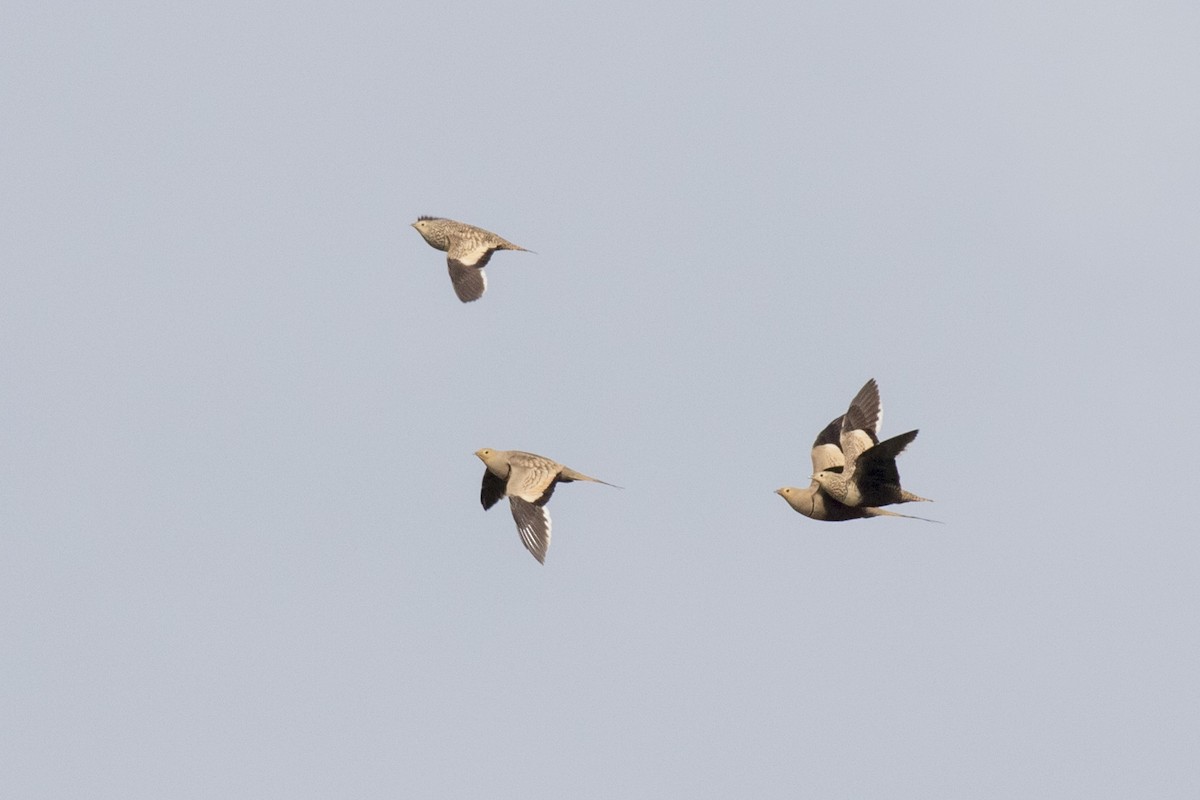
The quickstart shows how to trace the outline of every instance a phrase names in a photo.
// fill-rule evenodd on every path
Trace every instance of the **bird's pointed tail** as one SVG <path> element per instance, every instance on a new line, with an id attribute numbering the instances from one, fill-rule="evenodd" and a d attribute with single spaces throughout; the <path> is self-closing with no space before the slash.
<path id="1" fill-rule="evenodd" d="M 499 249 L 536 253 L 533 251 L 510 242 L 504 240 L 502 244 L 497 247 Z"/>
<path id="2" fill-rule="evenodd" d="M 622 489 L 623 487 L 589 476 L 564 466 L 560 474 L 560 480 L 571 481 L 584 481 L 600 483 L 615 488 Z"/>
<path id="3" fill-rule="evenodd" d="M 887 516 L 905 518 L 929 522 L 939 524 L 944 524 L 942 521 L 934 520 L 913 515 L 904 514 L 880 508 L 866 508 L 867 516 Z"/>

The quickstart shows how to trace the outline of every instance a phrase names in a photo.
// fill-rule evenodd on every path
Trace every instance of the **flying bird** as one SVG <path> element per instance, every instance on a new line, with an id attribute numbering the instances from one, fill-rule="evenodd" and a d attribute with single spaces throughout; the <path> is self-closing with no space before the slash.
<path id="1" fill-rule="evenodd" d="M 842 417 L 838 439 L 844 462 L 841 470 L 834 467 L 820 468 L 815 462 L 813 480 L 827 496 L 847 506 L 862 508 L 929 500 L 901 488 L 896 459 L 916 437 L 919 431 L 913 430 L 880 442 L 876 434 L 882 417 L 877 386 L 872 378 L 860 391 Z"/>
<path id="2" fill-rule="evenodd" d="M 448 268 L 453 287 L 459 299 L 464 303 L 477 300 L 485 293 L 487 283 L 484 268 L 496 250 L 532 251 L 514 244 L 491 232 L 471 225 L 444 218 L 421 216 L 412 225 L 431 247 L 447 252 Z"/>
<path id="3" fill-rule="evenodd" d="M 857 461 L 860 454 L 874 446 L 882 420 L 882 410 L 877 384 L 872 378 L 865 384 L 852 401 L 847 413 L 834 419 L 819 433 L 812 446 L 811 457 L 814 475 L 819 472 L 844 473 L 848 461 Z M 891 516 L 927 520 L 867 505 L 849 506 L 829 495 L 814 478 L 809 487 L 783 487 L 775 491 L 796 511 L 815 520 L 828 521 L 839 521 L 882 516 Z"/>
<path id="4" fill-rule="evenodd" d="M 483 509 L 489 509 L 505 496 L 509 497 L 510 506 L 522 543 L 539 563 L 543 563 L 550 543 L 551 521 L 545 506 L 550 499 L 557 484 L 578 481 L 589 481 L 614 486 L 606 482 L 580 473 L 543 456 L 521 451 L 499 451 L 486 448 L 474 452 L 485 464 L 480 497 Z"/>

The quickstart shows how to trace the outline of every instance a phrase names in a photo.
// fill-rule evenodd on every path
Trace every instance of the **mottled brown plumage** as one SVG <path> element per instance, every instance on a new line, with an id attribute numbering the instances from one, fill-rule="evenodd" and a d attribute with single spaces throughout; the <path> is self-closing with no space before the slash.
<path id="1" fill-rule="evenodd" d="M 843 417 L 839 437 L 839 444 L 844 454 L 844 466 L 840 469 L 814 467 L 813 480 L 828 497 L 850 507 L 872 507 L 928 500 L 902 489 L 895 458 L 917 437 L 918 431 L 913 430 L 880 442 L 876 430 L 881 419 L 877 387 L 872 379 L 856 397 Z M 869 390 L 873 390 L 877 411 L 873 418 L 869 406 L 873 397 Z"/>
<path id="2" fill-rule="evenodd" d="M 528 251 L 484 229 L 445 218 L 423 216 L 411 224 L 433 248 L 447 252 L 448 269 L 456 295 L 464 303 L 479 299 L 486 290 L 486 277 L 484 268 L 496 250 L 507 250 Z"/>
<path id="3" fill-rule="evenodd" d="M 809 487 L 783 487 L 776 490 L 794 510 L 815 520 L 828 521 L 842 521 L 881 516 L 890 516 L 923 519 L 878 508 L 879 503 L 868 503 L 855 506 L 844 503 L 827 492 L 816 479 L 815 474 L 842 475 L 878 443 L 877 433 L 883 417 L 877 383 L 872 378 L 859 391 L 845 414 L 834 419 L 819 433 L 812 445 L 811 456 L 814 477 Z"/>
<path id="4" fill-rule="evenodd" d="M 545 506 L 550 499 L 557 484 L 578 481 L 586 481 L 614 485 L 583 474 L 542 456 L 521 451 L 500 451 L 484 448 L 475 453 L 485 464 L 480 497 L 483 509 L 489 509 L 505 496 L 509 498 L 511 510 L 522 542 L 539 563 L 543 563 L 550 543 L 551 521 Z"/>

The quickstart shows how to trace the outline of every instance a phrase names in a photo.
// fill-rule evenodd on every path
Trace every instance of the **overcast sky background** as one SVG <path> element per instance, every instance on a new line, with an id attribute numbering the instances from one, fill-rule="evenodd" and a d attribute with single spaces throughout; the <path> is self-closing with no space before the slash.
<path id="1" fill-rule="evenodd" d="M 16 798 L 793 798 L 1192 798 L 1200 796 L 1200 543 L 1196 513 L 1200 266 L 1200 7 L 1193 3 L 644 3 L 7 3 L 0 17 L 0 386 L 0 648 L 0 795 Z M 772 490 L 808 484 L 810 441 L 871 376 L 881 383 L 885 435 L 922 430 L 899 463 L 906 488 L 937 501 L 914 510 L 945 525 L 891 519 L 822 524 L 797 515 Z M 523 550 L 506 506 L 480 509 L 478 447 L 533 450 L 624 488 L 574 483 L 554 493 L 554 540 L 544 567 Z M 408 226 L 421 213 L 472 222 L 537 252 L 497 254 L 482 301 L 460 305 L 439 254 Z"/>

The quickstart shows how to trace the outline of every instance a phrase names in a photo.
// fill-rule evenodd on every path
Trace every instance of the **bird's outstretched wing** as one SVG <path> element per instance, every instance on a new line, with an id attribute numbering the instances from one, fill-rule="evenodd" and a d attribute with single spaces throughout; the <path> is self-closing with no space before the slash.
<path id="1" fill-rule="evenodd" d="M 504 496 L 506 484 L 505 480 L 495 475 L 489 470 L 485 468 L 482 483 L 480 496 L 482 505 L 485 510 L 489 509 L 493 506 Z"/>
<path id="2" fill-rule="evenodd" d="M 550 543 L 551 531 L 551 519 L 545 506 L 529 502 L 515 496 L 509 497 L 513 517 L 523 544 L 539 563 L 543 563 Z"/>
<path id="3" fill-rule="evenodd" d="M 878 388 L 874 379 L 869 379 L 855 396 L 843 418 L 840 436 L 840 443 L 847 472 L 853 472 L 858 456 L 878 442 L 877 432 L 882 420 L 881 403 Z"/>
<path id="4" fill-rule="evenodd" d="M 881 493 L 900 492 L 900 480 L 895 460 L 905 448 L 917 437 L 918 431 L 913 430 L 889 439 L 863 452 L 859 459 L 853 478 L 864 498 L 875 498 Z M 881 503 L 864 501 L 863 505 L 877 505 Z"/>
<path id="5" fill-rule="evenodd" d="M 479 299 L 485 293 L 487 284 L 486 277 L 481 265 L 477 266 L 469 265 L 453 258 L 448 258 L 448 265 L 449 273 L 455 293 L 462 302 L 471 302 Z"/>

